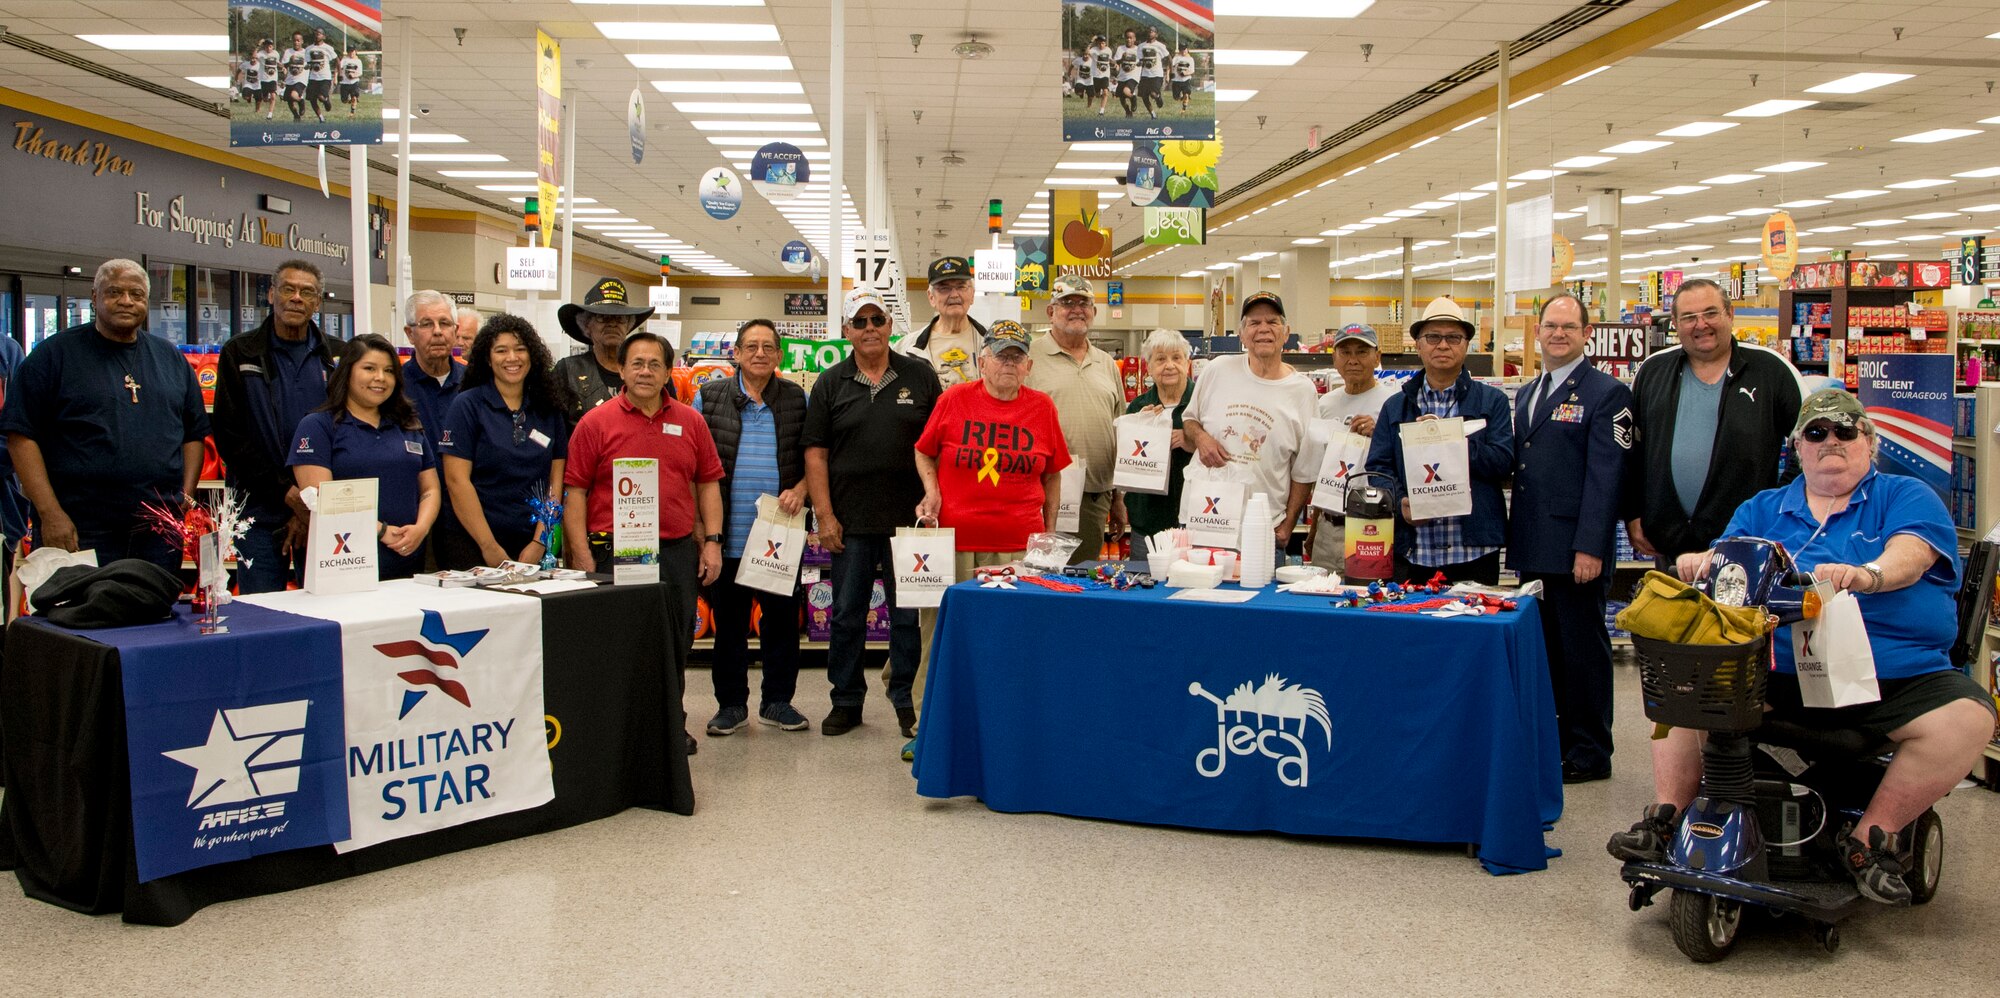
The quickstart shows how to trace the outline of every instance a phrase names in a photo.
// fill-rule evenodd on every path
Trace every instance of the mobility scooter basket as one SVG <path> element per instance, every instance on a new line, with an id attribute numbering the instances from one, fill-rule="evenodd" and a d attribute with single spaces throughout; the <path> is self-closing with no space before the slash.
<path id="1" fill-rule="evenodd" d="M 1725 645 L 1699 645 L 1670 642 L 1633 635 L 1632 642 L 1640 670 L 1645 711 L 1648 719 L 1671 726 L 1711 731 L 1746 732 L 1756 728 L 1762 720 L 1770 662 L 1770 630 L 1748 643 Z"/>

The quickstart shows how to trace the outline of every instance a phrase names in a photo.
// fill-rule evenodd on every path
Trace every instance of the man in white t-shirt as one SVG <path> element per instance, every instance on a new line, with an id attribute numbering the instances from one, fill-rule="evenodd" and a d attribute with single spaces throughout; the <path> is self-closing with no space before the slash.
<path id="1" fill-rule="evenodd" d="M 317 29 L 315 35 L 315 42 L 306 49 L 308 68 L 308 100 L 318 120 L 324 122 L 326 112 L 331 111 L 335 65 L 340 59 L 340 52 L 327 42 L 325 30 Z"/>
<path id="2" fill-rule="evenodd" d="M 1148 39 L 1138 47 L 1140 74 L 1138 93 L 1151 118 L 1158 119 L 1158 110 L 1164 107 L 1163 91 L 1165 79 L 1166 63 L 1172 54 L 1167 45 L 1160 41 L 1157 28 L 1148 28 Z"/>
<path id="3" fill-rule="evenodd" d="M 282 57 L 273 40 L 265 37 L 261 43 L 257 53 L 260 102 L 264 105 L 267 120 L 272 118 L 282 85 Z"/>
<path id="4" fill-rule="evenodd" d="M 1320 397 L 1317 409 L 1319 420 L 1335 422 L 1330 431 L 1333 436 L 1348 432 L 1370 437 L 1382 406 L 1395 392 L 1395 387 L 1375 378 L 1380 359 L 1378 332 L 1368 324 L 1349 324 L 1337 332 L 1333 345 L 1334 367 L 1342 379 L 1342 385 Z M 1344 570 L 1344 517 L 1338 512 L 1316 508 L 1308 540 L 1312 563 L 1340 575 Z"/>
<path id="5" fill-rule="evenodd" d="M 283 98 L 295 121 L 301 120 L 305 111 L 309 78 L 308 69 L 308 59 L 303 34 L 295 32 L 292 36 L 291 46 L 282 53 L 282 77 L 281 90 Z"/>
<path id="6" fill-rule="evenodd" d="M 987 330 L 968 315 L 973 296 L 973 267 L 967 257 L 947 256 L 933 261 L 928 268 L 928 300 L 936 315 L 911 341 L 909 352 L 928 361 L 936 372 L 942 387 L 948 388 L 957 384 L 980 379 L 977 358 Z"/>
<path id="7" fill-rule="evenodd" d="M 1140 74 L 1139 70 L 1140 52 L 1136 31 L 1127 29 L 1124 36 L 1124 43 L 1114 51 L 1115 73 L 1115 90 L 1127 117 L 1133 117 L 1137 109 L 1137 98 Z"/>
<path id="8" fill-rule="evenodd" d="M 1316 412 L 1317 392 L 1309 378 L 1284 362 L 1282 352 L 1290 332 L 1279 295 L 1260 291 L 1245 298 L 1238 329 L 1246 353 L 1211 360 L 1197 380 L 1183 419 L 1184 440 L 1201 464 L 1212 469 L 1234 465 L 1240 479 L 1248 482 L 1250 494 L 1265 493 L 1274 507 L 1282 502 L 1285 513 L 1274 524 L 1276 546 L 1285 545 L 1317 479 L 1317 449 L 1311 446 L 1309 431 Z"/>
<path id="9" fill-rule="evenodd" d="M 1092 63 L 1094 93 L 1098 100 L 1098 115 L 1105 114 L 1113 87 L 1115 52 L 1102 35 L 1096 35 L 1086 52 Z"/>
<path id="10" fill-rule="evenodd" d="M 1183 113 L 1188 113 L 1197 65 L 1188 45 L 1184 43 L 1171 63 L 1171 76 L 1172 96 L 1181 102 Z"/>
<path id="11" fill-rule="evenodd" d="M 338 62 L 338 91 L 339 99 L 350 107 L 349 119 L 357 117 L 364 66 L 356 48 L 350 46 L 345 57 Z"/>
<path id="12" fill-rule="evenodd" d="M 258 61 L 253 50 L 245 50 L 242 56 L 235 64 L 235 95 L 237 100 L 249 103 L 254 107 L 261 92 L 258 71 Z"/>

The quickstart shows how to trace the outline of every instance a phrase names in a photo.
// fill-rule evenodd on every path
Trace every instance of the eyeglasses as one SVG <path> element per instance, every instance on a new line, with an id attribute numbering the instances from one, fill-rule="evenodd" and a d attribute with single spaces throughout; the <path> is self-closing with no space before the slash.
<path id="1" fill-rule="evenodd" d="M 881 315 L 857 316 L 849 320 L 849 325 L 857 329 L 873 327 L 879 328 L 887 325 L 889 321 L 888 317 Z"/>
<path id="2" fill-rule="evenodd" d="M 296 296 L 308 301 L 319 300 L 322 292 L 317 288 L 287 284 L 277 287 L 277 292 L 281 299 Z"/>
<path id="3" fill-rule="evenodd" d="M 1721 320 L 1725 314 L 1724 310 L 1719 308 L 1711 308 L 1700 313 L 1692 313 L 1679 315 L 1674 318 L 1675 325 L 1684 327 L 1693 325 L 1698 322 L 1712 324 Z"/>
<path id="4" fill-rule="evenodd" d="M 1026 351 L 1008 350 L 998 351 L 987 354 L 994 362 L 1008 366 L 1017 366 L 1025 362 L 1028 357 Z"/>
<path id="5" fill-rule="evenodd" d="M 1859 428 L 1852 425 L 1836 425 L 1825 422 L 1816 422 L 1809 425 L 1800 432 L 1801 439 L 1811 443 L 1825 442 L 1830 433 L 1842 442 L 1852 442 L 1861 434 Z"/>
<path id="6" fill-rule="evenodd" d="M 1465 335 L 1457 334 L 1423 333 L 1418 338 L 1426 344 L 1433 346 L 1461 346 L 1469 340 Z"/>
<path id="7" fill-rule="evenodd" d="M 512 430 L 512 440 L 515 445 L 519 445 L 525 442 L 527 438 L 527 430 L 525 424 L 525 409 L 514 411 L 511 418 Z"/>
<path id="8" fill-rule="evenodd" d="M 1582 324 L 1572 323 L 1549 323 L 1545 322 L 1540 325 L 1540 329 L 1546 333 L 1579 333 L 1583 328 Z"/>
<path id="9" fill-rule="evenodd" d="M 1073 311 L 1085 310 L 1094 308 L 1094 300 L 1079 296 L 1066 298 L 1053 303 L 1056 308 Z"/>
<path id="10" fill-rule="evenodd" d="M 98 289 L 98 294 L 102 295 L 107 301 L 116 301 L 127 300 L 135 302 L 146 302 L 149 298 L 149 292 L 144 287 L 103 287 Z"/>
<path id="11" fill-rule="evenodd" d="M 734 352 L 740 354 L 771 353 L 778 353 L 779 349 L 776 344 L 759 342 L 742 342 L 734 347 Z"/>
<path id="12" fill-rule="evenodd" d="M 456 321 L 451 319 L 426 319 L 412 323 L 412 328 L 427 331 L 456 331 L 457 325 Z"/>

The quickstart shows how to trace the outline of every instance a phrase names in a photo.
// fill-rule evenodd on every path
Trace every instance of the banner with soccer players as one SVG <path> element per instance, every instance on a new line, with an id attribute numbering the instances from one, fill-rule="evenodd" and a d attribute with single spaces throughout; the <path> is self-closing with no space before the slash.
<path id="1" fill-rule="evenodd" d="M 1061 6 L 1063 140 L 1210 139 L 1215 133 L 1214 17 L 1212 0 L 1067 0 Z"/>
<path id="2" fill-rule="evenodd" d="M 383 71 L 381 0 L 228 0 L 231 146 L 278 146 L 379 144 L 382 140 Z"/>

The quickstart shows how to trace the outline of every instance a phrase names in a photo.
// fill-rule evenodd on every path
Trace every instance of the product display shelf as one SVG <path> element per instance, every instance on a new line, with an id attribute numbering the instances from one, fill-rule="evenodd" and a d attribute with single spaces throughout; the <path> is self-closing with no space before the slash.
<path id="1" fill-rule="evenodd" d="M 2000 522 L 2000 485 L 1992 469 L 2000 469 L 2000 437 L 1996 437 L 1996 429 L 2000 429 L 2000 384 L 1985 383 L 1972 392 L 1958 394 L 1954 443 L 1954 487 L 1951 506 L 1961 545 L 1969 546 Z M 1995 688 L 1995 656 L 2000 654 L 2000 619 L 1987 626 L 1982 645 L 1971 663 L 1972 676 L 1991 694 Z M 1986 747 L 1990 776 L 2000 773 L 2000 742 Z"/>
<path id="2" fill-rule="evenodd" d="M 1946 309 L 1930 308 L 1909 312 L 1919 289 L 1908 287 L 1825 286 L 1809 288 L 1786 288 L 1780 292 L 1777 316 L 1785 342 L 1779 352 L 1806 374 L 1822 373 L 1849 381 L 1848 362 L 1865 353 L 1948 350 L 1955 323 Z"/>

